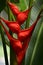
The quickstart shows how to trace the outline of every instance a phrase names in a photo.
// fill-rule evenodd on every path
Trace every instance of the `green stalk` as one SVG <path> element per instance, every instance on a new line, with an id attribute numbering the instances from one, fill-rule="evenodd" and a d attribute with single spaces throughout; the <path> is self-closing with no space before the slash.
<path id="1" fill-rule="evenodd" d="M 28 20 L 27 18 L 25 28 L 28 28 L 29 26 L 30 21 L 31 17 L 31 10 L 28 16 Z M 29 0 L 29 3 L 28 8 L 29 8 L 33 5 L 33 1 L 35 0 Z"/>
<path id="2" fill-rule="evenodd" d="M 31 11 L 28 16 L 28 20 L 27 18 L 25 28 L 28 28 L 29 26 L 31 14 Z"/>
<path id="3" fill-rule="evenodd" d="M 11 18 L 15 21 L 15 18 L 12 12 L 10 11 Z M 9 11 L 8 6 L 6 6 L 5 9 L 4 9 L 7 14 L 8 14 L 8 9 Z"/>
<path id="4" fill-rule="evenodd" d="M 7 51 L 6 46 L 5 42 L 6 43 L 3 32 L 2 33 L 2 28 L 0 24 L 0 31 L 2 40 L 3 46 L 4 56 L 5 60 L 5 64 L 8 65 L 9 65 L 8 60 Z"/>
<path id="5" fill-rule="evenodd" d="M 29 27 L 29 23 L 31 15 L 31 11 L 28 16 L 28 20 L 27 18 L 25 28 L 28 28 Z M 29 4 L 28 8 L 30 8 L 30 2 L 29 0 Z"/>
<path id="6" fill-rule="evenodd" d="M 10 65 L 17 65 L 16 56 L 10 44 Z M 8 6 L 8 20 L 12 21 L 12 18 L 10 8 Z M 12 33 L 9 29 L 9 32 L 12 36 Z M 9 1 L 10 1 L 11 0 L 9 0 Z"/>

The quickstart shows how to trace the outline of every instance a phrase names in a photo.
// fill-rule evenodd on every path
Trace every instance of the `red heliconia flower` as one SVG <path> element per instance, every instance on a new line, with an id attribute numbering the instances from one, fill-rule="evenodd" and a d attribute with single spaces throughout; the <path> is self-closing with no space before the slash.
<path id="1" fill-rule="evenodd" d="M 25 56 L 26 51 L 28 47 L 31 37 L 31 35 L 29 38 L 24 41 L 23 46 L 21 51 L 19 52 L 18 53 L 16 56 L 18 64 L 18 65 L 22 65 L 21 64 Z"/>
<path id="2" fill-rule="evenodd" d="M 32 7 L 23 12 L 23 10 L 21 13 L 16 5 L 9 2 L 8 3 L 8 4 L 13 14 L 16 15 L 17 22 L 21 25 L 22 24 L 23 24 L 28 17 L 28 13 L 29 14 Z"/>
<path id="3" fill-rule="evenodd" d="M 22 43 L 17 39 L 13 38 L 5 28 L 3 24 L 2 23 L 1 21 L 2 28 L 3 27 L 5 32 L 7 36 L 10 41 L 10 43 L 14 51 L 17 53 L 18 50 L 21 49 L 22 49 Z"/>
<path id="4" fill-rule="evenodd" d="M 38 15 L 38 16 L 36 20 L 28 29 L 22 30 L 19 32 L 18 37 L 20 41 L 23 41 L 29 37 L 30 37 L 37 23 L 41 16 Z"/>
<path id="5" fill-rule="evenodd" d="M 20 30 L 20 27 L 18 23 L 13 21 L 9 21 L 4 19 L 1 17 L 0 17 L 2 21 L 6 24 L 11 31 L 18 34 Z"/>

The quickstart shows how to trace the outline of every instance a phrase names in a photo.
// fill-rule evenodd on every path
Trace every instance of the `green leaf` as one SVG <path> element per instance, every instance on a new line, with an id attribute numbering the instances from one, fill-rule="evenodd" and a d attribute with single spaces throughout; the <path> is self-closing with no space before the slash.
<path id="1" fill-rule="evenodd" d="M 25 28 L 28 28 L 29 26 L 29 25 L 31 18 L 31 11 L 33 10 L 31 10 L 28 16 L 28 20 L 27 18 Z M 34 1 L 35 0 L 28 0 L 30 1 L 27 0 L 28 8 L 29 8 L 33 5 Z"/>
<path id="2" fill-rule="evenodd" d="M 18 6 L 19 6 L 20 10 L 22 10 L 22 11 L 26 9 L 27 7 L 26 3 L 27 5 L 26 1 L 22 0 L 9 0 L 14 3 Z"/>
<path id="3" fill-rule="evenodd" d="M 42 23 L 43 19 L 42 18 L 41 22 L 40 20 L 36 26 L 35 30 L 34 31 L 31 39 L 26 53 L 25 60 L 25 65 L 39 65 L 43 65 L 43 64 L 40 63 L 42 62 L 43 63 L 42 61 L 43 59 L 40 58 L 43 58 L 43 54 L 41 53 L 43 53 L 42 48 L 43 50 L 43 43 L 42 45 L 43 41 L 42 38 L 43 40 L 43 33 L 42 35 L 43 31 L 43 21 Z M 41 59 L 41 60 L 40 61 L 40 59 Z"/>
<path id="4" fill-rule="evenodd" d="M 24 0 L 20 0 L 20 2 L 19 6 L 22 11 L 26 9 L 27 7 L 26 2 Z"/>
<path id="5" fill-rule="evenodd" d="M 38 15 L 40 10 L 42 9 L 40 8 L 43 8 L 42 4 L 43 6 L 42 2 L 43 4 L 43 0 L 34 0 L 34 5 L 31 11 L 31 19 L 29 23 L 31 24 L 31 23 L 35 21 Z"/>
<path id="6" fill-rule="evenodd" d="M 0 0 L 0 12 L 3 10 L 6 5 L 6 0 Z"/>
<path id="7" fill-rule="evenodd" d="M 43 65 L 43 49 L 42 51 L 43 47 L 43 23 L 42 23 L 38 36 L 37 41 L 36 41 L 34 49 L 32 55 L 30 63 L 30 65 Z"/>

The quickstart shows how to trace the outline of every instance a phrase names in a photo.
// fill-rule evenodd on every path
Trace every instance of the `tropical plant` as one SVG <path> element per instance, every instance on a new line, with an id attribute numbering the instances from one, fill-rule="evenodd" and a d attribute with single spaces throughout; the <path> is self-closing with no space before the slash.
<path id="1" fill-rule="evenodd" d="M 0 16 L 0 32 L 2 40 L 4 52 L 5 61 L 5 65 L 9 65 L 8 57 L 7 53 L 6 44 L 10 49 L 10 65 L 43 65 L 43 0 L 39 1 L 41 0 L 2 0 L 4 1 L 0 0 L 0 13 L 1 14 L 1 13 L 3 10 L 7 13 L 8 17 L 8 20 L 4 19 L 4 17 L 1 17 L 1 15 Z M 8 38 L 7 40 L 5 36 L 9 37 Z M 7 26 L 9 30 L 7 30 L 6 26 Z M 12 35 L 16 34 L 15 35 L 15 36 Z"/>

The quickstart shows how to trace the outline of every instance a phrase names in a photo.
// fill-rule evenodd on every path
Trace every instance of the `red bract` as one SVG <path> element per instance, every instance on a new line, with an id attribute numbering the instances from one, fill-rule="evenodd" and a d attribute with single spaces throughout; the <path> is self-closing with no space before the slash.
<path id="1" fill-rule="evenodd" d="M 28 17 L 28 13 L 29 14 L 32 7 L 31 8 L 23 12 L 20 12 L 17 16 L 17 21 L 20 25 L 23 24 Z"/>
<path id="2" fill-rule="evenodd" d="M 10 41 L 10 43 L 14 51 L 17 53 L 18 50 L 21 49 L 22 49 L 22 43 L 17 39 L 13 38 L 5 28 L 1 22 L 1 26 L 2 25 L 7 36 Z"/>
<path id="3" fill-rule="evenodd" d="M 20 27 L 18 23 L 13 21 L 9 21 L 4 19 L 1 17 L 0 17 L 3 22 L 8 26 L 11 31 L 15 33 L 19 33 L 20 29 Z"/>
<path id="4" fill-rule="evenodd" d="M 17 6 L 14 4 L 10 2 L 8 2 L 8 4 L 13 14 L 17 16 L 19 14 L 19 10 Z"/>
<path id="5" fill-rule="evenodd" d="M 36 20 L 32 25 L 33 26 L 31 26 L 27 29 L 23 30 L 19 32 L 18 37 L 20 41 L 23 41 L 29 37 L 30 37 L 37 23 L 40 18 L 40 16 L 38 16 Z"/>
<path id="6" fill-rule="evenodd" d="M 23 60 L 27 49 L 31 38 L 31 35 L 30 38 L 26 39 L 23 44 L 22 50 L 20 51 L 16 57 L 17 59 L 18 65 L 22 65 L 21 64 Z"/>
<path id="7" fill-rule="evenodd" d="M 9 2 L 8 3 L 8 4 L 10 8 L 14 15 L 16 15 L 17 21 L 20 25 L 23 24 L 28 17 L 28 13 L 29 14 L 32 7 L 23 12 L 20 12 L 17 6 L 16 5 Z"/>

